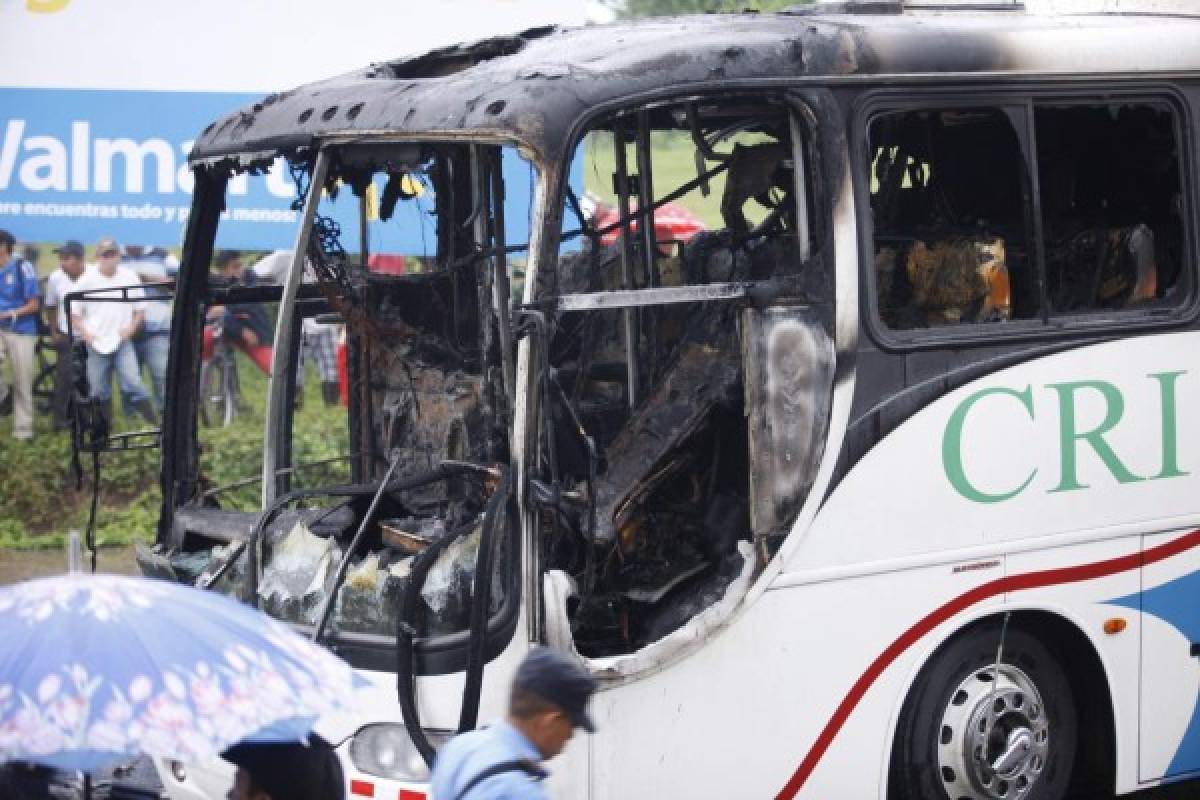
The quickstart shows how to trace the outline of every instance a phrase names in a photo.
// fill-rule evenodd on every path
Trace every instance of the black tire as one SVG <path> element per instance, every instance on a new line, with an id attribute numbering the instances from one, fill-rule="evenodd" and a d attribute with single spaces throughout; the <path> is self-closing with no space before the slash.
<path id="1" fill-rule="evenodd" d="M 1059 661 L 1036 637 L 1011 625 L 1005 634 L 1000 665 L 1001 682 L 993 688 L 992 679 L 1002 627 L 990 624 L 966 631 L 943 646 L 923 668 L 905 701 L 897 727 L 890 763 L 888 798 L 897 800 L 1061 800 L 1067 791 L 1077 750 L 1078 732 L 1074 697 Z M 991 772 L 971 755 L 979 753 L 991 705 L 992 736 L 986 740 L 988 763 L 997 763 L 1007 747 L 1015 756 L 1001 775 Z M 1030 743 L 1027 750 L 1016 745 Z"/>

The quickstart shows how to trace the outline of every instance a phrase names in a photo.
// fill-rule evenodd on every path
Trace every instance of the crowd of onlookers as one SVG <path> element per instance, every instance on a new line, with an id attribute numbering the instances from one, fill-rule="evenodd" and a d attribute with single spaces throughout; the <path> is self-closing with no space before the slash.
<path id="1" fill-rule="evenodd" d="M 54 250 L 59 265 L 41 284 L 35 264 L 37 255 L 28 248 L 19 252 L 13 234 L 0 229 L 0 365 L 7 360 L 8 370 L 0 369 L 0 414 L 12 413 L 14 439 L 29 440 L 34 436 L 34 387 L 37 338 L 45 335 L 57 356 L 50 408 L 54 430 L 69 428 L 73 391 L 72 348 L 80 342 L 86 349 L 86 383 L 102 414 L 112 420 L 112 379 L 118 383 L 123 413 L 156 425 L 163 408 L 172 310 L 172 286 L 180 262 L 164 248 L 121 244 L 107 236 L 95 242 L 94 261 L 88 262 L 83 243 L 70 239 Z M 203 351 L 207 359 L 218 336 L 243 351 L 265 372 L 270 368 L 272 329 L 264 308 L 254 303 L 209 308 Z M 321 376 L 323 398 L 328 405 L 338 402 L 338 378 L 335 354 L 337 326 L 304 320 L 301 361 L 312 360 Z M 240 251 L 220 250 L 215 257 L 216 279 L 232 285 L 279 281 L 290 260 L 290 251 L 275 251 L 247 268 Z M 84 299 L 73 299 L 68 312 L 66 297 L 73 292 L 89 292 Z"/>

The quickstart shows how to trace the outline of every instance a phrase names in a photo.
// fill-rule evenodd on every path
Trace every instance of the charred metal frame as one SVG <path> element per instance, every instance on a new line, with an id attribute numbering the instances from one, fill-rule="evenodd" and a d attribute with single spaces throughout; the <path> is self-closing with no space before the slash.
<path id="1" fill-rule="evenodd" d="M 314 220 L 330 165 L 329 151 L 320 148 L 316 154 L 291 264 L 284 283 L 274 339 L 277 345 L 272 352 L 271 372 L 268 378 L 268 398 L 265 419 L 262 477 L 262 502 L 264 509 L 272 504 L 279 489 L 277 481 L 277 468 L 281 460 L 286 464 L 286 456 L 282 449 L 290 445 L 289 437 L 283 436 L 281 428 L 290 416 L 287 412 L 292 362 L 295 355 L 293 347 L 289 346 L 293 339 L 294 316 L 292 312 L 303 277 L 304 267 Z"/>
<path id="2" fill-rule="evenodd" d="M 719 102 L 722 97 L 732 95 L 745 99 L 773 98 L 788 115 L 793 164 L 798 164 L 797 179 L 800 185 L 793 190 L 792 203 L 798 216 L 796 236 L 805 231 L 806 239 L 798 243 L 800 252 L 810 260 L 811 229 L 809 225 L 813 199 L 804 180 L 812 181 L 818 195 L 838 196 L 848 185 L 848 164 L 844 159 L 844 151 L 833 150 L 838 160 L 829 161 L 829 144 L 845 143 L 844 136 L 829 136 L 831 130 L 842 131 L 823 120 L 818 124 L 817 109 L 832 110 L 829 93 L 808 93 L 790 96 L 771 86 L 739 87 L 735 91 L 719 92 L 701 97 L 703 102 Z M 813 288 L 801 279 L 789 277 L 747 282 L 669 287 L 624 288 L 615 291 L 565 294 L 553 292 L 551 296 L 526 297 L 525 308 L 557 312 L 617 309 L 624 310 L 623 319 L 629 319 L 639 308 L 716 300 L 734 301 L 757 305 L 768 305 L 776 298 L 803 296 L 805 290 Z M 642 174 L 636 182 L 629 180 L 627 163 L 622 177 L 623 139 L 629 139 L 620 121 L 636 115 L 640 117 L 654 107 L 679 105 L 688 101 L 690 97 L 664 91 L 647 98 L 629 98 L 621 103 L 599 108 L 575 122 L 570 141 L 578 144 L 584 132 L 592 129 L 596 120 L 607 117 L 611 119 L 616 149 L 614 189 L 625 211 L 618 220 L 602 230 L 588 230 L 585 224 L 582 231 L 592 238 L 618 228 L 621 232 L 622 276 L 627 286 L 636 280 L 624 267 L 635 262 L 628 252 L 631 220 L 639 220 L 644 229 L 653 227 L 653 213 L 656 208 L 704 184 L 707 178 L 726 169 L 725 163 L 700 173 L 697 178 L 654 203 L 641 201 L 636 211 L 630 209 L 629 195 L 641 187 Z M 690 652 L 696 646 L 695 642 L 680 647 L 677 643 L 658 648 L 650 647 L 646 653 L 619 658 L 625 666 L 614 671 L 606 669 L 597 673 L 608 682 L 622 682 L 647 669 L 656 669 Z M 830 291 L 841 297 L 842 282 L 840 277 L 848 264 L 854 264 L 857 256 L 853 246 L 847 250 L 851 257 L 848 261 L 834 248 L 832 227 L 820 224 L 823 237 L 822 250 L 830 259 L 837 259 L 837 281 L 830 273 Z M 543 617 L 545 610 L 542 600 L 543 588 L 540 582 L 529 585 L 530 638 L 537 640 L 548 634 Z M 837 457 L 826 451 L 821 459 L 821 468 L 810 494 L 804 502 L 805 509 L 814 509 L 820 502 L 822 481 L 832 472 Z M 528 543 L 524 558 L 534 563 L 531 577 L 541 576 L 544 565 L 538 564 L 540 549 L 534 536 L 537 529 L 535 520 L 527 514 L 523 517 Z M 848 411 L 848 400 L 853 384 L 846 385 L 846 376 L 853 359 L 842 359 L 839 352 L 836 368 L 838 372 L 837 405 Z M 704 628 L 724 626 L 732 620 L 743 603 L 736 602 L 704 616 Z M 753 573 L 777 572 L 780 562 L 779 558 L 759 560 Z M 561 192 L 566 196 L 566 165 L 573 148 L 566 151 L 556 178 Z M 840 327 L 829 310 L 817 313 L 833 328 Z M 843 229 L 836 238 L 841 243 L 853 240 L 855 231 Z M 837 414 L 831 419 L 830 436 L 838 436 L 837 423 L 845 414 Z M 534 348 L 544 343 L 544 335 L 529 337 Z M 809 149 L 817 163 L 811 165 L 811 174 L 802 174 L 808 167 Z M 534 391 L 527 396 L 535 408 L 539 402 L 538 393 Z M 821 187 L 818 182 L 831 179 L 837 182 L 832 187 Z M 561 212 L 561 206 L 547 207 L 547 212 Z M 648 135 L 639 135 L 637 139 L 648 144 Z M 646 269 L 644 284 L 648 284 L 650 271 Z M 527 281 L 527 288 L 537 285 L 537 281 Z M 818 302 L 828 303 L 833 297 L 825 297 Z M 806 135 L 801 126 L 806 124 L 810 133 Z M 567 232 L 565 238 L 578 232 Z M 531 362 L 540 363 L 539 356 Z M 654 250 L 647 254 L 653 259 Z M 835 265 L 825 267 L 833 271 Z M 524 477 L 526 469 L 518 473 Z M 553 256 L 547 251 L 546 258 Z"/>
<path id="3" fill-rule="evenodd" d="M 631 180 L 628 170 L 625 126 L 618 119 L 613 126 L 616 171 L 615 177 L 621 228 L 620 236 L 622 269 L 622 288 L 628 292 L 636 288 L 632 242 L 633 242 L 631 219 L 630 186 Z M 640 394 L 638 362 L 635 355 L 639 334 L 639 321 L 635 311 L 628 309 L 622 314 L 624 344 L 627 369 L 627 404 L 631 410 L 636 408 Z M 642 217 L 641 228 L 647 228 L 647 217 Z M 640 209 L 648 208 L 643 204 Z"/>
<path id="4" fill-rule="evenodd" d="M 193 210 L 188 220 L 184 243 L 184 256 L 177 281 L 177 296 L 186 300 L 175 303 L 169 337 L 168 384 L 175 387 L 189 387 L 190 391 L 174 392 L 177 402 L 165 404 L 163 412 L 161 474 L 162 503 L 156 541 L 168 541 L 176 508 L 193 499 L 199 487 L 198 462 L 199 447 L 196 437 L 196 404 L 198 396 L 201 333 L 204 322 L 204 308 L 200 302 L 186 302 L 187 298 L 202 298 L 206 287 L 216 231 L 228 181 L 226 170 L 199 167 L 194 170 Z"/>
<path id="5" fill-rule="evenodd" d="M 686 286 L 564 294 L 539 304 L 552 306 L 554 310 L 559 312 L 642 308 L 686 303 L 740 300 L 763 302 L 782 296 L 795 296 L 802 283 L 796 278 L 788 277 L 761 281 L 723 282 Z"/>

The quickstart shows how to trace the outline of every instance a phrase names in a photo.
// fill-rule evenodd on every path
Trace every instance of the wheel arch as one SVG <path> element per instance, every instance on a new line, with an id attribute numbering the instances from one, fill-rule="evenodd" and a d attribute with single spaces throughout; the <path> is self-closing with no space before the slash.
<path id="1" fill-rule="evenodd" d="M 886 736 L 886 751 L 880 783 L 880 799 L 887 800 L 890 796 L 890 766 L 900 718 L 918 680 L 947 648 L 964 635 L 985 627 L 1001 627 L 1006 612 L 1010 614 L 1009 626 L 1018 628 L 1034 636 L 1054 655 L 1070 678 L 1075 702 L 1079 737 L 1069 790 L 1069 794 L 1083 796 L 1113 792 L 1116 787 L 1117 741 L 1109 672 L 1094 643 L 1077 620 L 1062 608 L 1032 607 L 989 608 L 932 638 L 927 647 L 905 676 L 895 697 Z"/>

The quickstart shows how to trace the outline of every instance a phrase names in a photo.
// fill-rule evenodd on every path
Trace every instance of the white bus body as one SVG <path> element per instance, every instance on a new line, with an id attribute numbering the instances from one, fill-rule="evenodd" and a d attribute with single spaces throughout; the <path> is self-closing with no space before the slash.
<path id="1" fill-rule="evenodd" d="M 783 13 L 685 18 L 523 35 L 440 51 L 275 96 L 209 126 L 192 153 L 197 192 L 176 305 L 172 381 L 197 385 L 199 307 L 251 296 L 218 293 L 207 277 L 227 177 L 284 155 L 314 177 L 296 239 L 310 262 L 345 266 L 317 278 L 324 295 L 303 286 L 304 257 L 292 258 L 275 340 L 288 341 L 301 317 L 334 313 L 348 327 L 352 477 L 366 499 L 412 442 L 436 442 L 458 480 L 482 490 L 486 509 L 462 488 L 385 492 L 399 508 L 469 508 L 482 550 L 494 524 L 497 564 L 482 627 L 442 621 L 426 593 L 366 634 L 346 634 L 343 605 L 328 626 L 297 618 L 372 677 L 368 712 L 317 726 L 341 748 L 349 798 L 424 798 L 428 774 L 415 741 L 454 732 L 465 700 L 471 725 L 504 715 L 509 680 L 523 653 L 538 641 L 576 654 L 602 683 L 592 705 L 598 732 L 577 737 L 549 767 L 552 797 L 1059 798 L 1069 792 L 1124 793 L 1200 774 L 1200 586 L 1200 418 L 1196 182 L 1200 18 L 1157 12 L 1041 16 L 1022 10 L 908 10 L 870 2 Z M 195 403 L 182 391 L 164 429 L 164 553 L 195 552 L 227 523 L 261 560 L 247 597 L 260 604 L 283 535 L 249 512 L 235 525 L 197 501 Z M 276 508 L 290 492 L 289 354 L 277 346 L 267 414 L 262 507 Z M 425 250 L 390 277 L 370 258 L 384 238 L 386 183 L 396 204 L 427 202 Z M 434 557 L 394 549 L 369 519 L 361 553 L 351 554 L 366 502 L 358 499 L 351 520 L 325 537 L 356 571 L 370 554 L 404 574 Z M 342 249 L 309 245 L 309 228 L 331 218 L 337 180 L 360 216 L 340 229 Z M 206 767 L 160 764 L 171 797 L 204 797 Z M 435 379 L 472 408 L 430 433 L 443 407 L 420 386 Z M 664 221 L 670 202 L 699 219 L 700 234 Z M 663 214 L 650 226 L 636 209 L 653 203 Z M 381 419 L 423 420 L 397 434 Z M 515 214 L 528 214 L 528 229 L 506 234 Z"/>

